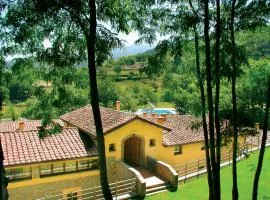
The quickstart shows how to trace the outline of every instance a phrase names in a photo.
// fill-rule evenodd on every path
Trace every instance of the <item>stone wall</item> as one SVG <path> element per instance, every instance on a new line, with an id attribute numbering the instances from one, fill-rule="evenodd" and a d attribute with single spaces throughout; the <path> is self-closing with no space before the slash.
<path id="1" fill-rule="evenodd" d="M 173 187 L 175 189 L 177 189 L 178 185 L 178 173 L 169 165 L 168 164 L 161 161 L 157 161 L 156 164 L 156 171 L 157 175 L 158 175 L 169 182 Z"/>
<path id="2" fill-rule="evenodd" d="M 74 191 L 88 189 L 94 186 L 99 186 L 100 182 L 98 170 L 87 171 L 83 172 L 76 172 L 67 174 L 44 177 L 40 178 L 39 173 L 38 167 L 33 168 L 32 173 L 32 179 L 23 181 L 11 182 L 9 186 L 9 194 L 10 200 L 19 200 L 24 199 L 29 200 L 34 199 L 43 198 L 47 196 L 60 195 L 67 191 Z M 135 177 L 133 173 L 128 169 L 128 166 L 120 161 L 116 161 L 114 157 L 108 157 L 107 160 L 107 167 L 108 177 L 109 183 L 113 183 L 119 181 L 130 179 Z"/>
<path id="3" fill-rule="evenodd" d="M 59 181 L 45 183 L 41 183 L 33 185 L 31 185 L 9 189 L 9 199 L 12 200 L 20 200 L 22 199 L 29 200 L 41 198 L 48 196 L 63 194 L 64 190 L 69 189 L 75 188 L 86 189 L 94 186 L 95 185 L 100 185 L 99 176 L 89 176 L 77 178 L 72 178 L 72 174 L 70 179 Z"/>

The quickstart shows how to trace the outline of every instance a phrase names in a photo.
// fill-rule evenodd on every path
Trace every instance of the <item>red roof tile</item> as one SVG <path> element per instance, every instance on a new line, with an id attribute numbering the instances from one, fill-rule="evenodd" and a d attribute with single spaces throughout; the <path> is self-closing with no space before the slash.
<path id="1" fill-rule="evenodd" d="M 31 163 L 47 162 L 52 161 L 81 158 L 84 157 L 97 156 L 97 152 L 96 147 L 94 144 L 89 145 L 82 136 L 79 132 L 77 128 L 64 128 L 62 133 L 57 134 L 45 137 L 43 140 L 38 137 L 38 130 L 23 131 L 7 132 L 0 133 L 1 144 L 3 149 L 5 159 L 3 164 L 6 166 L 23 165 Z"/>
<path id="2" fill-rule="evenodd" d="M 174 145 L 191 143 L 204 141 L 203 129 L 201 127 L 197 130 L 191 129 L 190 125 L 192 124 L 190 123 L 196 119 L 193 116 L 189 115 L 168 115 L 165 122 L 165 126 L 171 129 L 171 131 L 164 131 L 163 138 L 163 144 L 167 146 L 171 146 Z"/>
<path id="3" fill-rule="evenodd" d="M 19 122 L 21 121 L 1 121 L 0 124 L 0 132 L 8 132 L 19 131 Z M 41 120 L 22 120 L 24 123 L 24 127 L 23 131 L 33 130 L 37 130 L 38 128 L 36 127 L 41 126 Z M 58 124 L 62 126 L 64 125 L 62 120 L 58 119 L 54 119 L 53 122 Z"/>
<path id="4" fill-rule="evenodd" d="M 19 128 L 19 121 L 3 121 L 1 122 L 0 123 L 0 132 L 10 132 L 17 131 Z M 27 120 L 23 122 L 25 123 L 24 131 L 25 130 L 37 130 L 37 126 L 40 126 L 41 124 L 41 120 Z"/>
<path id="5" fill-rule="evenodd" d="M 94 136 L 96 136 L 96 132 L 91 104 L 78 109 L 61 116 L 60 119 L 79 128 L 81 130 L 85 132 L 89 133 Z M 166 127 L 161 126 L 158 124 L 154 122 L 149 121 L 148 119 L 144 119 L 137 116 L 131 113 L 123 112 L 108 108 L 100 107 L 101 117 L 104 134 L 120 126 L 133 120 L 134 119 L 139 118 L 143 120 L 166 129 Z"/>
<path id="6" fill-rule="evenodd" d="M 155 125 L 159 126 L 164 129 L 163 134 L 163 144 L 167 146 L 171 146 L 181 144 L 185 144 L 204 141 L 203 129 L 201 127 L 197 130 L 191 129 L 191 122 L 197 119 L 190 115 L 167 115 L 164 125 L 160 125 L 156 123 L 156 119 L 151 118 L 147 117 L 139 117 L 131 113 L 127 113 L 118 111 L 108 108 L 100 107 L 102 122 L 104 133 L 110 132 L 110 131 L 115 129 L 122 125 L 127 123 L 137 118 L 141 119 Z M 73 111 L 64 115 L 60 117 L 63 121 L 67 122 L 77 127 L 81 130 L 96 136 L 94 121 L 91 107 L 92 106 L 89 105 Z"/>

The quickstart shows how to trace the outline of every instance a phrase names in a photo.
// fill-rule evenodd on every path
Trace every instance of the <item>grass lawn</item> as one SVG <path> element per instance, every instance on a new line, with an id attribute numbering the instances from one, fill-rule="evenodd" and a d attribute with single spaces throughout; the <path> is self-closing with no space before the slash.
<path id="1" fill-rule="evenodd" d="M 123 89 L 131 87 L 136 85 L 140 87 L 151 87 L 151 85 L 143 82 L 142 81 L 126 80 L 122 80 L 124 81 L 115 82 L 117 86 L 118 85 L 120 88 L 124 88 Z"/>
<path id="2" fill-rule="evenodd" d="M 174 108 L 175 107 L 173 103 L 169 102 L 157 102 L 156 105 L 156 107 L 167 108 Z"/>
<path id="3" fill-rule="evenodd" d="M 177 192 L 165 192 L 145 198 L 151 200 L 164 200 L 168 199 L 172 200 L 176 199 L 187 200 L 191 200 L 195 199 L 198 200 L 208 200 L 208 188 L 206 175 L 202 175 L 199 179 L 192 179 L 184 183 L 180 183 Z M 258 156 L 258 152 L 256 152 L 251 155 L 248 159 L 240 161 L 237 166 L 238 166 L 238 176 L 239 198 L 241 200 L 247 200 L 251 199 L 252 195 L 253 181 L 257 163 Z M 267 148 L 265 154 L 262 171 L 260 177 L 258 195 L 258 199 L 263 200 L 270 199 L 270 148 Z M 221 185 L 222 199 L 226 200 L 231 199 L 232 175 L 231 176 L 232 167 L 226 167 L 221 170 Z"/>

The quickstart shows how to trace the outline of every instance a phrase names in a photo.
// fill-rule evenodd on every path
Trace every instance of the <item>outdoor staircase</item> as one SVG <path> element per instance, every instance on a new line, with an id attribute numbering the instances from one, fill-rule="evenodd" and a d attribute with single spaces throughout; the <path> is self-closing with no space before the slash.
<path id="1" fill-rule="evenodd" d="M 146 196 L 150 196 L 161 192 L 167 191 L 173 188 L 172 187 L 169 183 L 160 183 L 160 184 L 148 186 L 146 188 Z"/>

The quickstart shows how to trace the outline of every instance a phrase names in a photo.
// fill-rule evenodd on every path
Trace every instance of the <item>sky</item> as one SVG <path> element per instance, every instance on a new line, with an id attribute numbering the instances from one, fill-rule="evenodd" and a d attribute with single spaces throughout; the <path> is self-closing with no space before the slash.
<path id="1" fill-rule="evenodd" d="M 120 38 L 126 41 L 125 43 L 126 45 L 124 46 L 129 46 L 134 45 L 135 41 L 140 38 L 139 37 L 138 33 L 133 31 L 134 32 L 129 33 L 128 35 L 123 33 L 120 33 L 118 34 L 119 38 Z"/>
<path id="2" fill-rule="evenodd" d="M 139 34 L 135 31 L 133 31 L 128 34 L 122 33 L 117 34 L 119 35 L 117 36 L 124 41 L 124 45 L 125 47 L 121 49 L 115 49 L 112 51 L 113 57 L 115 59 L 120 57 L 144 52 L 155 47 L 159 40 L 166 38 L 164 37 L 157 36 L 157 41 L 153 44 L 152 45 L 146 44 L 138 44 L 140 45 L 135 44 L 135 41 L 139 39 Z M 43 43 L 44 47 L 47 48 L 51 47 L 51 42 L 50 44 L 49 40 L 45 39 L 45 40 Z M 17 55 L 19 56 L 9 56 L 5 59 L 9 60 L 13 60 L 12 59 L 17 57 L 21 57 L 21 55 Z"/>
<path id="3" fill-rule="evenodd" d="M 135 41 L 139 39 L 139 35 L 137 32 L 133 31 L 134 32 L 130 32 L 128 35 L 123 33 L 119 33 L 118 36 L 121 39 L 125 41 L 124 44 L 125 48 L 123 49 L 116 49 L 112 51 L 113 56 L 114 58 L 118 58 L 122 56 L 130 55 L 144 52 L 150 49 L 156 48 L 155 47 L 160 40 L 163 40 L 169 37 L 170 36 L 161 36 L 157 34 L 157 41 L 155 42 L 151 45 L 144 43 L 146 44 L 138 44 L 140 45 L 135 44 Z"/>

